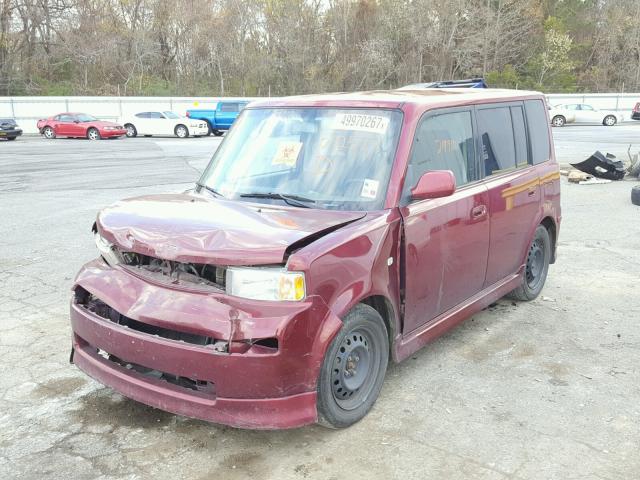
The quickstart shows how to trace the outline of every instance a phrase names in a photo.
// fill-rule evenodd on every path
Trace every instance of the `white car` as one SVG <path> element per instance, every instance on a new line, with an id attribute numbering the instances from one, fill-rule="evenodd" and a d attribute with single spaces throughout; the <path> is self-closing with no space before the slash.
<path id="1" fill-rule="evenodd" d="M 196 120 L 181 116 L 171 111 L 148 111 L 139 113 L 127 118 L 121 119 L 121 123 L 127 130 L 126 137 L 135 137 L 138 135 L 150 136 L 155 135 L 174 135 L 180 138 L 186 138 L 190 136 L 205 136 L 209 134 L 208 128 L 206 122 L 201 120 Z"/>
<path id="2" fill-rule="evenodd" d="M 551 125 L 555 127 L 561 127 L 568 123 L 572 123 L 575 122 L 575 116 L 574 112 L 567 110 L 549 106 L 548 108 L 548 112 Z"/>
<path id="3" fill-rule="evenodd" d="M 582 123 L 601 124 L 607 126 L 613 126 L 617 123 L 622 122 L 624 118 L 623 114 L 619 112 L 608 110 L 601 110 L 587 104 L 581 103 L 576 104 L 566 104 L 554 106 L 554 109 L 559 111 L 570 112 L 575 116 L 575 123 Z"/>

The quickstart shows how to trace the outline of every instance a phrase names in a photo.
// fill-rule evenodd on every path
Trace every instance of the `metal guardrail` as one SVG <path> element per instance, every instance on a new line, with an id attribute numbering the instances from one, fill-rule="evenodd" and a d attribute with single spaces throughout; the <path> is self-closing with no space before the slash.
<path id="1" fill-rule="evenodd" d="M 215 108 L 218 102 L 224 100 L 253 100 L 257 97 L 95 97 L 70 96 L 68 97 L 0 97 L 0 117 L 11 117 L 16 119 L 26 133 L 37 133 L 36 123 L 38 119 L 50 116 L 62 112 L 79 111 L 88 113 L 105 120 L 116 120 L 124 116 L 151 109 L 156 110 L 171 110 L 183 115 L 188 108 Z M 601 109 L 628 111 L 632 109 L 636 102 L 640 101 L 640 93 L 627 93 L 623 94 L 546 94 L 549 104 L 554 105 L 564 103 L 587 103 Z"/>

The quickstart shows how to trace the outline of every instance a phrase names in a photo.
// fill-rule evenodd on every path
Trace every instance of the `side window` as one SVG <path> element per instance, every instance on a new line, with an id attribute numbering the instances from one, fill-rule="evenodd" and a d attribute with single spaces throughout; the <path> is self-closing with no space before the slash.
<path id="1" fill-rule="evenodd" d="M 144 119 L 145 118 L 149 118 L 149 113 L 147 112 L 143 112 L 136 114 L 135 117 Z"/>
<path id="2" fill-rule="evenodd" d="M 592 106 L 585 104 L 581 104 L 581 110 L 584 111 L 592 111 L 594 110 Z"/>
<path id="3" fill-rule="evenodd" d="M 156 119 L 161 119 L 165 117 L 159 112 L 150 112 L 148 113 L 149 117 L 147 118 Z"/>
<path id="4" fill-rule="evenodd" d="M 548 121 L 542 100 L 528 100 L 524 102 L 529 132 L 529 136 L 531 143 L 532 163 L 535 165 L 549 160 L 550 156 L 550 141 L 548 127 Z"/>
<path id="5" fill-rule="evenodd" d="M 239 105 L 236 103 L 223 103 L 221 106 L 221 111 L 224 112 L 238 112 L 239 110 Z"/>
<path id="6" fill-rule="evenodd" d="M 529 162 L 529 158 L 527 140 L 525 121 L 522 106 L 510 106 L 511 113 L 511 117 L 514 133 L 515 147 L 516 155 L 515 159 L 517 167 L 526 166 Z"/>
<path id="7" fill-rule="evenodd" d="M 477 113 L 479 133 L 482 143 L 482 161 L 484 168 L 484 172 L 487 176 L 502 170 L 511 169 L 516 167 L 516 157 L 514 133 L 511 117 L 511 109 L 508 107 L 497 107 L 493 108 L 480 109 Z"/>
<path id="8" fill-rule="evenodd" d="M 417 183 L 419 179 L 425 172 L 435 170 L 451 170 L 455 177 L 457 186 L 463 185 L 479 178 L 475 166 L 475 151 L 473 138 L 472 117 L 470 110 L 432 115 L 423 119 L 417 129 L 405 180 L 403 197 L 405 201 L 409 201 L 410 191 Z"/>
<path id="9" fill-rule="evenodd" d="M 75 117 L 71 115 L 60 115 L 58 120 L 62 122 L 73 122 L 75 119 Z"/>

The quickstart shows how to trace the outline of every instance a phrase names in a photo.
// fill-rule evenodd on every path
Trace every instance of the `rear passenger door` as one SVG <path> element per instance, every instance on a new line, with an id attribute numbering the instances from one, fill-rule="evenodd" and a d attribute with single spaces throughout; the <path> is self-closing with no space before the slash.
<path id="1" fill-rule="evenodd" d="M 410 333 L 479 292 L 483 287 L 489 247 L 488 192 L 482 181 L 478 165 L 479 144 L 474 138 L 473 107 L 431 111 L 421 119 L 417 128 L 404 184 L 401 212 L 404 226 L 404 263 L 403 288 L 405 292 L 405 312 L 404 333 Z M 433 170 L 451 170 L 456 178 L 456 191 L 449 197 L 413 201 L 410 196 L 410 190 L 424 173 Z"/>
<path id="2" fill-rule="evenodd" d="M 488 287 L 516 273 L 523 264 L 524 254 L 529 245 L 533 224 L 537 219 L 540 210 L 541 194 L 537 169 L 530 162 L 530 149 L 523 102 L 482 105 L 475 108 L 482 149 L 481 163 L 489 196 L 489 207 L 491 227 L 488 262 L 484 286 Z"/>

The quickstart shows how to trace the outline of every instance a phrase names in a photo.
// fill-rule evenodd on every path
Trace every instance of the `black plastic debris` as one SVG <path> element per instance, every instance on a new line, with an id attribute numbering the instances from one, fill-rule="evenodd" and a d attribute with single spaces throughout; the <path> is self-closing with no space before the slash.
<path id="1" fill-rule="evenodd" d="M 599 178 L 602 178 L 612 180 L 622 180 L 625 174 L 625 170 L 623 162 L 619 160 L 612 154 L 603 155 L 600 151 L 597 151 L 585 160 L 571 165 L 579 170 Z"/>

